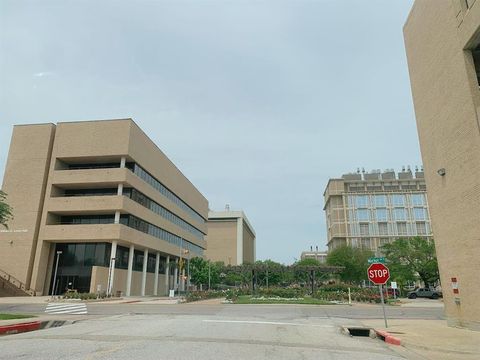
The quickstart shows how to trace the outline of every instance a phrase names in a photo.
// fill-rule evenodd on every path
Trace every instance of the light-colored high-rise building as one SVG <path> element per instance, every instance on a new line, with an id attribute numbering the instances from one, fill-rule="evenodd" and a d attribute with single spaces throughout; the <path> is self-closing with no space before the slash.
<path id="1" fill-rule="evenodd" d="M 423 172 L 418 170 L 413 174 L 410 169 L 404 169 L 397 175 L 392 169 L 384 172 L 374 171 L 367 173 L 359 173 L 346 174 L 339 178 L 330 179 L 324 193 L 325 209 L 328 237 L 328 247 L 329 251 L 343 245 L 347 245 L 371 250 L 376 252 L 381 245 L 391 242 L 398 238 L 419 236 L 428 238 L 432 236 L 425 184 Z"/>
<path id="2" fill-rule="evenodd" d="M 317 246 L 314 250 L 312 246 L 309 251 L 303 251 L 301 254 L 300 259 L 302 260 L 309 259 L 313 259 L 317 261 L 322 264 L 325 264 L 328 253 L 325 251 L 319 251 Z"/>
<path id="3" fill-rule="evenodd" d="M 431 215 L 444 298 L 446 316 L 449 324 L 480 330 L 479 282 L 480 266 L 480 58 L 480 0 L 442 0 L 436 1 L 416 0 L 404 28 L 404 34 L 420 144 L 425 171 Z"/>
<path id="4" fill-rule="evenodd" d="M 205 252 L 206 258 L 212 261 L 220 261 L 227 265 L 240 265 L 246 263 L 254 263 L 256 259 L 256 235 L 252 226 L 243 211 L 232 211 L 227 209 L 224 211 L 209 211 L 207 224 L 208 234 L 207 238 L 208 248 Z"/>
<path id="5" fill-rule="evenodd" d="M 9 228 L 0 231 L 0 270 L 19 283 L 28 292 L 39 295 L 64 293 L 66 289 L 75 289 L 81 292 L 107 291 L 114 294 L 118 292 L 128 295 L 165 295 L 169 289 L 185 287 L 182 266 L 172 266 L 182 257 L 202 256 L 206 247 L 205 235 L 207 230 L 208 202 L 202 195 L 165 155 L 131 119 L 119 120 L 72 122 L 53 124 L 22 125 L 14 127 L 2 188 L 8 195 L 8 203 L 13 207 L 14 219 L 9 222 Z"/>

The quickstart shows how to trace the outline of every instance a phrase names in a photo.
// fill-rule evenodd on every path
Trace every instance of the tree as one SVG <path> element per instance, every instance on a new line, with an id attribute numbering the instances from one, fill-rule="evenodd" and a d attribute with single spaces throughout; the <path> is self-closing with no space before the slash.
<path id="1" fill-rule="evenodd" d="M 392 243 L 383 245 L 381 249 L 386 258 L 391 273 L 394 279 L 397 277 L 399 281 L 414 280 L 419 277 L 426 286 L 432 285 L 439 280 L 439 272 L 434 243 L 433 240 L 427 240 L 420 237 L 406 238 L 396 240 Z"/>
<path id="2" fill-rule="evenodd" d="M 263 261 L 259 260 L 254 263 L 262 268 L 262 270 L 257 271 L 257 280 L 259 285 L 263 286 L 267 286 L 267 276 L 268 278 L 268 286 L 277 286 L 285 282 L 286 282 L 286 273 L 284 265 L 273 261 L 269 259 Z"/>
<path id="3" fill-rule="evenodd" d="M 337 266 L 343 266 L 344 270 L 340 274 L 341 280 L 345 282 L 356 283 L 366 279 L 366 275 L 368 266 L 368 259 L 374 255 L 372 251 L 361 249 L 345 245 L 336 248 L 328 253 L 326 261 L 328 265 Z"/>
<path id="4" fill-rule="evenodd" d="M 212 288 L 220 282 L 220 274 L 221 264 L 212 262 L 199 257 L 196 257 L 190 260 L 190 272 L 191 282 L 197 285 L 201 284 L 207 286 L 209 283 L 209 270 L 210 272 L 210 284 Z"/>
<path id="5" fill-rule="evenodd" d="M 11 207 L 6 203 L 6 194 L 2 191 L 0 189 L 0 225 L 2 225 L 7 228 L 8 228 L 8 224 L 7 226 L 8 221 L 12 220 L 13 218 L 13 211 Z"/>

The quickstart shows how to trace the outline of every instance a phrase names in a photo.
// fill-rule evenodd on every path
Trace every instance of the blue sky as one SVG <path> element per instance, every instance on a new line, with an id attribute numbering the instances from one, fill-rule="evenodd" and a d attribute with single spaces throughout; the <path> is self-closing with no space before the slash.
<path id="1" fill-rule="evenodd" d="M 328 179 L 363 167 L 367 170 L 393 168 L 421 164 L 402 33 L 402 28 L 412 4 L 411 0 L 405 0 L 229 1 L 176 0 L 168 1 L 27 1 L 1 0 L 0 5 L 0 172 L 2 179 L 13 124 L 119 118 L 132 117 L 208 199 L 212 210 L 222 210 L 227 203 L 233 209 L 243 209 L 257 232 L 257 258 L 290 263 L 312 245 L 326 248 L 326 229 L 323 208 L 323 192 Z"/>

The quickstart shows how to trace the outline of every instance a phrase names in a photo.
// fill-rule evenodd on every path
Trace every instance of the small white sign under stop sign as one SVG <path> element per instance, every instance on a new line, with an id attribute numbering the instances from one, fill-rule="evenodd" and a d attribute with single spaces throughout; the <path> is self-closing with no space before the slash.
<path id="1" fill-rule="evenodd" d="M 391 282 L 391 288 L 393 289 L 397 289 L 397 282 Z"/>

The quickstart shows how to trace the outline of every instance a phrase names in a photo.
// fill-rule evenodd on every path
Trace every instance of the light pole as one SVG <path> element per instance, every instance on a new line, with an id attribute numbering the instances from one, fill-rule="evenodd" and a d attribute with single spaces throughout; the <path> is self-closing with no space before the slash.
<path id="1" fill-rule="evenodd" d="M 208 264 L 208 289 L 210 292 L 211 286 L 211 263 L 209 259 Z"/>
<path id="2" fill-rule="evenodd" d="M 55 269 L 54 276 L 54 280 L 52 294 L 52 298 L 55 295 L 57 282 L 57 274 L 58 270 L 59 258 L 62 253 L 62 251 L 58 251 L 56 252 L 57 256 Z"/>
<path id="3" fill-rule="evenodd" d="M 184 252 L 185 255 L 187 255 L 187 293 L 189 292 L 190 280 L 190 274 L 189 259 L 190 261 L 189 250 L 187 249 L 185 249 Z"/>

